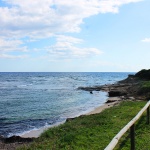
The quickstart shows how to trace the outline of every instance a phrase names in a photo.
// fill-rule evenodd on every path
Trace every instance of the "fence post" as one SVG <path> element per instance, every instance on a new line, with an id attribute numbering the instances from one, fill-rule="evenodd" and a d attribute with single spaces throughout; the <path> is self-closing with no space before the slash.
<path id="1" fill-rule="evenodd" d="M 150 122 L 149 115 L 150 117 L 149 108 L 148 106 L 147 111 L 147 124 L 149 124 Z"/>
<path id="2" fill-rule="evenodd" d="M 130 131 L 131 145 L 131 150 L 135 150 L 135 128 L 134 124 L 130 127 Z"/>

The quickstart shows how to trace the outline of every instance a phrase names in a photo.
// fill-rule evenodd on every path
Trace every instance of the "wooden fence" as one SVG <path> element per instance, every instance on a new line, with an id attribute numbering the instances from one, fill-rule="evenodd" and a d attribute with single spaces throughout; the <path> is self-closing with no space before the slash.
<path id="1" fill-rule="evenodd" d="M 130 129 L 130 134 L 131 146 L 131 150 L 135 150 L 135 125 L 134 125 L 137 120 L 141 117 L 143 113 L 147 110 L 147 122 L 149 125 L 150 121 L 149 116 L 150 116 L 149 112 L 150 102 L 149 100 L 147 103 L 135 117 L 123 128 L 121 129 L 119 133 L 115 136 L 109 144 L 104 150 L 113 150 L 122 136 Z"/>

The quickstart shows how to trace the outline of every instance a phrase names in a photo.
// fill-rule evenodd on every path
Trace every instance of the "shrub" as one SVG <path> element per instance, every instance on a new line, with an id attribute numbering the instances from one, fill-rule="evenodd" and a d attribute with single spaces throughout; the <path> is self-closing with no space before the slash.
<path id="1" fill-rule="evenodd" d="M 135 74 L 135 77 L 137 77 L 141 79 L 150 80 L 150 69 L 148 70 L 142 69 L 144 70 L 142 70 Z"/>

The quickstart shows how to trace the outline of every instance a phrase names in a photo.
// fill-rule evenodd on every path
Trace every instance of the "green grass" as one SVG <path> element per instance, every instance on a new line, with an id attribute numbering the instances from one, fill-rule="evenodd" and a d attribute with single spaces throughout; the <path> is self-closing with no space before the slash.
<path id="1" fill-rule="evenodd" d="M 143 107 L 146 103 L 147 102 L 135 102 L 130 101 L 126 102 L 123 102 L 118 106 L 113 107 L 102 112 L 103 113 L 87 116 L 81 116 L 64 124 L 57 127 L 51 128 L 45 132 L 33 143 L 28 147 L 20 148 L 23 150 L 27 149 L 30 150 L 103 150 L 109 143 L 116 134 L 135 116 Z M 146 115 L 144 115 L 138 122 L 136 125 L 136 150 L 146 150 L 150 149 L 150 141 L 149 143 L 150 135 L 150 124 L 149 127 L 146 123 Z M 130 141 L 128 133 L 122 137 L 122 138 L 118 145 L 117 145 L 116 149 L 129 150 L 130 148 Z"/>

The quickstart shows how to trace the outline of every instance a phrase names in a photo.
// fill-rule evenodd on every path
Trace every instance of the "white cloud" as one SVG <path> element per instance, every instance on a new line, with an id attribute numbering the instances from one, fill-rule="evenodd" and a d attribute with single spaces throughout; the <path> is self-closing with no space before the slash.
<path id="1" fill-rule="evenodd" d="M 75 44 L 81 43 L 84 41 L 81 39 L 69 36 L 61 35 L 57 35 L 56 38 L 57 38 L 57 42 L 67 42 Z"/>
<path id="2" fill-rule="evenodd" d="M 83 19 L 99 13 L 105 13 L 109 12 L 113 13 L 117 13 L 120 6 L 126 4 L 134 2 L 138 2 L 142 0 L 41 0 L 43 1 L 39 0 L 34 1 L 28 0 L 23 1 L 19 0 L 4 0 L 4 2 L 9 3 L 10 7 L 0 7 L 0 18 L 1 22 L 0 27 L 0 35 L 7 36 L 20 36 L 18 37 L 27 36 L 36 38 L 37 37 L 41 37 L 41 38 L 46 36 L 48 37 L 54 34 L 58 33 L 75 32 L 79 32 L 80 30 L 80 26 L 83 22 Z"/>
<path id="3" fill-rule="evenodd" d="M 21 40 L 11 39 L 12 40 L 8 39 L 4 39 L 0 38 L 0 58 L 14 59 L 18 59 L 18 58 L 20 59 L 27 58 L 27 55 L 20 55 L 12 54 L 14 51 L 15 52 L 24 53 L 28 52 L 28 50 L 26 46 L 22 46 L 22 44 L 24 44 Z M 8 54 L 11 53 L 11 54 L 12 55 Z"/>
<path id="4" fill-rule="evenodd" d="M 143 0 L 41 0 L 23 0 L 25 1 L 17 0 L 3 0 L 6 4 L 5 6 L 0 6 L 0 51 L 1 57 L 11 58 L 7 53 L 11 51 L 19 51 L 23 52 L 28 51 L 27 46 L 22 46 L 29 42 L 45 38 L 51 37 L 55 37 L 57 41 L 54 45 L 46 48 L 50 55 L 55 56 L 53 57 L 59 56 L 63 58 L 66 57 L 73 57 L 79 58 L 88 56 L 101 54 L 102 52 L 96 48 L 85 48 L 77 46 L 77 44 L 82 44 L 83 40 L 71 37 L 60 35 L 66 33 L 76 33 L 81 31 L 80 25 L 84 22 L 84 19 L 97 14 L 102 13 L 118 13 L 119 7 L 125 4 L 142 1 Z M 23 43 L 21 39 L 25 38 L 27 43 Z M 35 50 L 38 50 L 38 47 L 34 47 Z M 7 7 L 7 3 L 9 6 Z"/>
<path id="5" fill-rule="evenodd" d="M 0 58 L 11 59 L 23 59 L 28 57 L 28 55 L 12 55 L 4 54 L 0 54 Z"/>
<path id="6" fill-rule="evenodd" d="M 150 42 L 150 38 L 146 38 L 141 41 L 143 42 Z"/>
<path id="7" fill-rule="evenodd" d="M 57 40 L 56 44 L 46 48 L 46 49 L 50 55 L 50 56 L 54 56 L 58 58 L 83 58 L 88 56 L 92 56 L 102 54 L 102 51 L 99 50 L 95 48 L 82 48 L 77 46 L 77 44 L 81 44 L 83 41 L 83 40 L 76 38 L 73 37 L 60 35 L 61 36 L 57 36 Z"/>
<path id="8" fill-rule="evenodd" d="M 0 53 L 3 52 L 18 51 L 27 52 L 28 51 L 26 47 L 24 46 L 20 46 L 24 43 L 20 40 L 12 40 L 4 39 L 0 38 Z"/>

